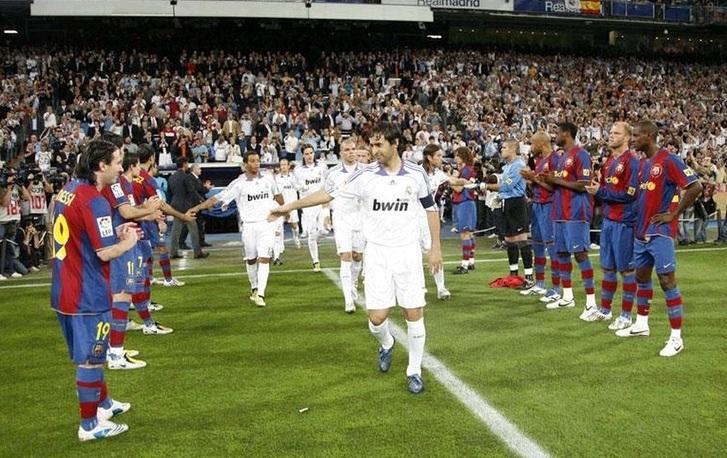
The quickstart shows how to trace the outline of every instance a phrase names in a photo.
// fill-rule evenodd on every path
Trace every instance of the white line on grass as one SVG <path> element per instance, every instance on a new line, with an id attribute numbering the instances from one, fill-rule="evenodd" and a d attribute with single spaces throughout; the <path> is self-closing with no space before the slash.
<path id="1" fill-rule="evenodd" d="M 549 457 L 548 453 L 538 444 L 523 433 L 501 413 L 486 400 L 459 378 L 442 362 L 437 358 L 425 351 L 423 359 L 423 365 L 434 377 L 441 384 L 513 451 L 521 457 Z M 391 321 L 389 321 L 390 328 L 397 341 L 408 351 L 407 336 L 403 329 Z M 335 284 L 341 288 L 339 277 L 334 273 L 334 269 L 323 269 L 324 274 Z M 361 306 L 364 306 L 363 298 L 359 298 L 356 302 Z"/>
<path id="2" fill-rule="evenodd" d="M 213 277 L 229 277 L 246 275 L 241 271 L 239 272 L 216 273 L 196 274 L 175 276 L 175 278 L 182 279 L 204 278 Z M 34 283 L 10 284 L 0 286 L 0 290 L 7 289 L 17 289 L 39 287 L 46 287 L 51 286 L 51 283 Z M 683 252 L 718 251 L 726 251 L 727 247 L 714 247 L 710 248 L 698 248 L 677 250 L 677 254 Z M 312 272 L 312 269 L 290 269 L 288 270 L 271 270 L 270 274 L 278 274 L 301 273 Z M 482 259 L 474 261 L 478 264 L 485 263 L 506 262 L 508 258 L 494 258 L 492 259 Z M 443 265 L 458 265 L 461 261 L 444 261 Z M 590 253 L 588 257 L 596 257 L 599 253 Z M 338 270 L 338 268 L 330 268 L 333 270 Z M 7 280 L 12 282 L 16 280 Z"/>

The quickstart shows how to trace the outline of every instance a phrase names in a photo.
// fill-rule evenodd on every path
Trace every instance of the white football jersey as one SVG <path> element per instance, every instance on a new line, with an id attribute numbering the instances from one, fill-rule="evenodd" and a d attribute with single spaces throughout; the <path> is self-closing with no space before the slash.
<path id="1" fill-rule="evenodd" d="M 334 213 L 334 225 L 339 221 L 343 221 L 350 227 L 358 229 L 361 227 L 361 200 L 341 197 L 332 201 L 331 206 Z M 325 180 L 325 189 L 339 190 L 354 173 L 364 168 L 366 166 L 357 162 L 352 167 L 346 167 L 343 163 L 334 167 L 329 170 Z"/>
<path id="2" fill-rule="evenodd" d="M 282 195 L 284 202 L 287 203 L 297 200 L 298 196 L 295 178 L 292 173 L 285 174 L 287 175 L 279 174 L 275 177 L 278 188 Z"/>
<path id="3" fill-rule="evenodd" d="M 278 203 L 273 198 L 280 193 L 276 183 L 272 176 L 268 175 L 263 176 L 259 175 L 251 179 L 243 173 L 218 194 L 214 196 L 225 205 L 229 204 L 233 199 L 236 202 L 239 220 L 243 223 L 248 223 L 266 221 L 272 209 L 277 207 Z"/>
<path id="4" fill-rule="evenodd" d="M 30 213 L 36 215 L 41 214 L 45 214 L 47 210 L 47 205 L 46 196 L 43 184 L 37 183 L 39 184 L 31 183 L 29 187 L 30 201 Z"/>
<path id="5" fill-rule="evenodd" d="M 449 178 L 444 172 L 443 170 L 436 168 L 432 172 L 427 174 L 431 188 L 433 193 L 436 193 L 439 188 L 443 183 L 448 182 Z"/>
<path id="6" fill-rule="evenodd" d="M 293 175 L 294 175 L 296 181 L 296 185 L 302 199 L 303 198 L 314 193 L 323 188 L 324 184 L 324 180 L 327 172 L 327 166 L 324 164 L 311 166 L 303 165 L 295 167 Z"/>
<path id="7" fill-rule="evenodd" d="M 380 165 L 375 162 L 353 174 L 343 186 L 337 190 L 328 187 L 326 191 L 335 198 L 349 198 L 360 199 L 362 206 L 362 230 L 366 241 L 379 245 L 397 247 L 419 243 L 419 217 L 422 206 L 426 201 L 426 210 L 436 211 L 426 173 L 422 167 L 407 161 L 402 161 L 402 166 L 398 173 L 391 175 Z"/>

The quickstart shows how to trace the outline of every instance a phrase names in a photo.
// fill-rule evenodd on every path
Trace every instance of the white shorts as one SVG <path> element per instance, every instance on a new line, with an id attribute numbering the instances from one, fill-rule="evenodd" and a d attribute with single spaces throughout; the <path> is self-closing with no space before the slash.
<path id="1" fill-rule="evenodd" d="M 426 292 L 421 250 L 419 244 L 414 243 L 401 247 L 390 247 L 372 244 L 370 242 L 366 244 L 364 269 L 365 277 L 365 293 L 366 309 L 371 310 L 381 310 L 388 309 L 398 304 L 401 308 L 412 309 L 426 306 L 425 297 Z"/>
<path id="2" fill-rule="evenodd" d="M 243 247 L 243 255 L 246 260 L 251 260 L 259 257 L 268 258 L 272 257 L 274 243 L 277 223 L 275 222 L 260 221 L 262 222 L 247 222 L 243 224 L 241 235 Z"/>
<path id="3" fill-rule="evenodd" d="M 323 231 L 324 227 L 323 223 L 322 208 L 321 206 L 313 206 L 315 207 L 305 208 L 302 211 L 302 229 L 305 233 L 309 234 Z"/>
<path id="4" fill-rule="evenodd" d="M 423 251 L 428 252 L 431 248 L 431 238 L 427 217 L 425 212 L 419 219 L 420 231 L 419 243 Z"/>
<path id="5" fill-rule="evenodd" d="M 338 221 L 337 222 L 334 216 L 334 234 L 337 252 L 338 255 L 347 252 L 353 252 L 362 253 L 364 249 L 365 245 L 363 234 L 360 230 L 354 230 L 346 224 Z"/>

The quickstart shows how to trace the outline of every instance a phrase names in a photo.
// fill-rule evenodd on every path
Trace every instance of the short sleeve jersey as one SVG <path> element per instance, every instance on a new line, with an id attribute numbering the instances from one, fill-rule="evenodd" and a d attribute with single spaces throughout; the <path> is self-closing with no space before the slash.
<path id="1" fill-rule="evenodd" d="M 597 195 L 603 202 L 602 214 L 605 218 L 631 226 L 636 222 L 636 195 L 639 177 L 639 159 L 633 151 L 626 151 L 615 159 L 611 156 L 606 160 L 602 172 L 600 187 Z"/>
<path id="2" fill-rule="evenodd" d="M 428 209 L 432 210 L 436 209 L 431 196 L 431 192 L 426 173 L 422 167 L 407 161 L 403 161 L 400 170 L 395 174 L 390 174 L 379 164 L 375 162 L 353 174 L 344 185 L 337 190 L 327 187 L 326 191 L 335 198 L 349 198 L 360 199 L 362 206 L 362 229 L 364 237 L 367 242 L 390 247 L 399 247 L 418 242 L 419 227 L 422 202 L 428 202 Z"/>
<path id="3" fill-rule="evenodd" d="M 535 162 L 535 174 L 546 174 L 556 170 L 558 155 L 554 152 L 545 157 L 538 157 Z M 532 188 L 533 194 L 533 202 L 540 204 L 547 204 L 552 203 L 554 192 L 550 191 L 542 186 L 534 184 Z"/>
<path id="4" fill-rule="evenodd" d="M 51 307 L 59 313 L 70 315 L 97 314 L 111 310 L 111 290 L 109 280 L 109 263 L 101 261 L 95 252 L 116 244 L 116 240 L 110 207 L 107 201 L 94 186 L 84 180 L 73 180 L 60 191 L 56 198 L 53 210 L 53 248 L 51 300 Z"/>
<path id="5" fill-rule="evenodd" d="M 294 168 L 294 175 L 299 193 L 301 198 L 306 197 L 318 191 L 323 188 L 327 169 L 325 165 L 315 165 L 313 166 L 304 165 Z"/>
<path id="6" fill-rule="evenodd" d="M 592 215 L 592 197 L 586 192 L 578 192 L 562 186 L 556 186 L 551 213 L 554 221 L 581 221 L 590 222 Z M 578 146 L 575 146 L 559 158 L 554 176 L 559 177 L 568 182 L 579 182 L 590 183 L 591 177 L 591 159 L 589 153 Z"/>
<path id="7" fill-rule="evenodd" d="M 476 198 L 474 190 L 464 189 L 460 192 L 453 192 L 452 198 L 452 202 L 456 204 L 461 203 L 465 201 L 472 201 Z M 469 165 L 464 165 L 460 171 L 459 178 L 466 179 L 464 180 L 474 181 L 475 175 L 473 167 Z"/>
<path id="8" fill-rule="evenodd" d="M 274 178 L 270 175 L 258 175 L 252 178 L 248 178 L 246 174 L 242 174 L 219 193 L 215 196 L 224 206 L 235 200 L 237 207 L 238 215 L 241 222 L 246 223 L 258 222 L 267 220 L 271 210 L 279 205 L 273 198 L 280 193 Z"/>
<path id="9" fill-rule="evenodd" d="M 676 221 L 671 225 L 663 224 L 656 225 L 649 222 L 654 215 L 673 210 L 672 203 L 678 196 L 679 188 L 685 188 L 698 180 L 697 174 L 683 162 L 679 156 L 672 154 L 667 149 L 662 149 L 653 157 L 643 162 L 640 174 L 639 196 L 637 216 L 636 237 L 640 238 L 659 235 L 674 238 L 676 234 Z"/>

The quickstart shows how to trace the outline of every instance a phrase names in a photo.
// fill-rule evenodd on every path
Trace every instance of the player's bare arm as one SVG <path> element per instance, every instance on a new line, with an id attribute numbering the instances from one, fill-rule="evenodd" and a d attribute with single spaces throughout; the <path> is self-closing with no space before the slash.
<path id="1" fill-rule="evenodd" d="M 303 198 L 280 206 L 280 207 L 271 210 L 271 218 L 274 219 L 281 216 L 285 216 L 292 211 L 299 209 L 311 207 L 324 204 L 333 200 L 333 197 L 327 193 L 324 189 L 321 189 Z M 280 202 L 275 199 L 279 204 Z"/>

